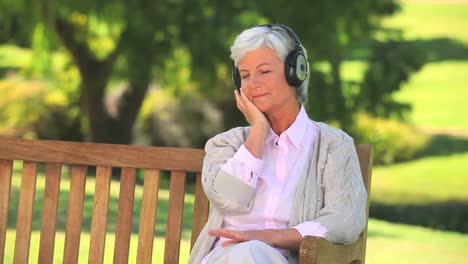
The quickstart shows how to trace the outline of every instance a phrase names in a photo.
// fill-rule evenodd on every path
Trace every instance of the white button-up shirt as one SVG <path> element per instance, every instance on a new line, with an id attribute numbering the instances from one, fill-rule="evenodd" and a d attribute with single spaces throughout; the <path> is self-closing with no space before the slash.
<path id="1" fill-rule="evenodd" d="M 279 136 L 275 134 L 271 128 L 265 142 L 264 153 L 262 159 L 255 158 L 243 144 L 236 154 L 220 168 L 230 174 L 239 178 L 256 189 L 252 209 L 249 214 L 239 215 L 225 215 L 222 228 L 226 229 L 235 230 L 285 229 L 289 228 L 290 211 L 295 197 L 296 187 L 303 172 L 309 151 L 313 149 L 319 129 L 309 118 L 303 106 L 293 124 Z M 326 228 L 318 222 L 308 221 L 293 227 L 303 236 L 309 235 L 325 237 Z M 227 239 L 222 238 L 216 244 L 216 248 Z M 281 250 L 282 255 L 286 252 Z"/>

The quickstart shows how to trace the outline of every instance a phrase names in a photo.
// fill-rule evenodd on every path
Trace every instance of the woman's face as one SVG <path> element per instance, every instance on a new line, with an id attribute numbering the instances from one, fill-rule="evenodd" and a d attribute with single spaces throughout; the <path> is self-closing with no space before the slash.
<path id="1" fill-rule="evenodd" d="M 242 90 L 253 103 L 263 112 L 268 114 L 283 109 L 283 107 L 293 102 L 297 104 L 296 93 L 296 89 L 288 85 L 285 75 L 284 63 L 271 48 L 263 47 L 249 52 L 239 61 L 238 66 L 240 73 Z"/>

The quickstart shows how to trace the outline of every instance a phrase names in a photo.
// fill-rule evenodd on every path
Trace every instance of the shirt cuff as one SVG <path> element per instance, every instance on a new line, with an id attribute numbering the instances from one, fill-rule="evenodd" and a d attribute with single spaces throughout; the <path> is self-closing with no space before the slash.
<path id="1" fill-rule="evenodd" d="M 234 176 L 240 179 L 244 182 L 253 187 L 256 186 L 260 171 L 262 168 L 264 161 L 256 158 L 246 149 L 244 145 L 242 145 L 232 158 L 227 161 L 221 168 L 223 170 L 229 174 Z"/>
<path id="2" fill-rule="evenodd" d="M 324 238 L 326 237 L 327 229 L 321 223 L 314 221 L 307 221 L 292 227 L 293 228 L 295 229 L 300 233 L 302 237 L 307 236 L 323 237 Z"/>
<path id="3" fill-rule="evenodd" d="M 259 174 L 260 171 L 263 165 L 264 161 L 255 157 L 245 146 L 246 145 L 242 144 L 239 149 L 232 158 L 244 164 L 248 169 L 253 171 L 254 173 Z"/>

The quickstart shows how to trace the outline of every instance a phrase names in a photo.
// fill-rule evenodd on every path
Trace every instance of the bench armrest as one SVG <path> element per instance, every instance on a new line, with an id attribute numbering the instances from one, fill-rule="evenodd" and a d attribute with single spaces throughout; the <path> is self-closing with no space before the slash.
<path id="1" fill-rule="evenodd" d="M 357 241 L 351 244 L 334 244 L 321 237 L 307 236 L 303 238 L 300 247 L 300 263 L 303 264 L 337 263 L 364 263 L 364 260 L 362 256 L 362 249 L 363 239 L 362 234 Z"/>

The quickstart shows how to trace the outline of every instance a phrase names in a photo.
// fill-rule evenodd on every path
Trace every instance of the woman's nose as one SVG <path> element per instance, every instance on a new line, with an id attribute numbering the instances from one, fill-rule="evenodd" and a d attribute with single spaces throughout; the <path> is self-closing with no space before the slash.
<path id="1" fill-rule="evenodd" d="M 256 88 L 261 86 L 261 83 L 259 79 L 255 76 L 251 76 L 247 81 L 248 82 L 247 85 L 248 86 L 251 88 Z"/>

